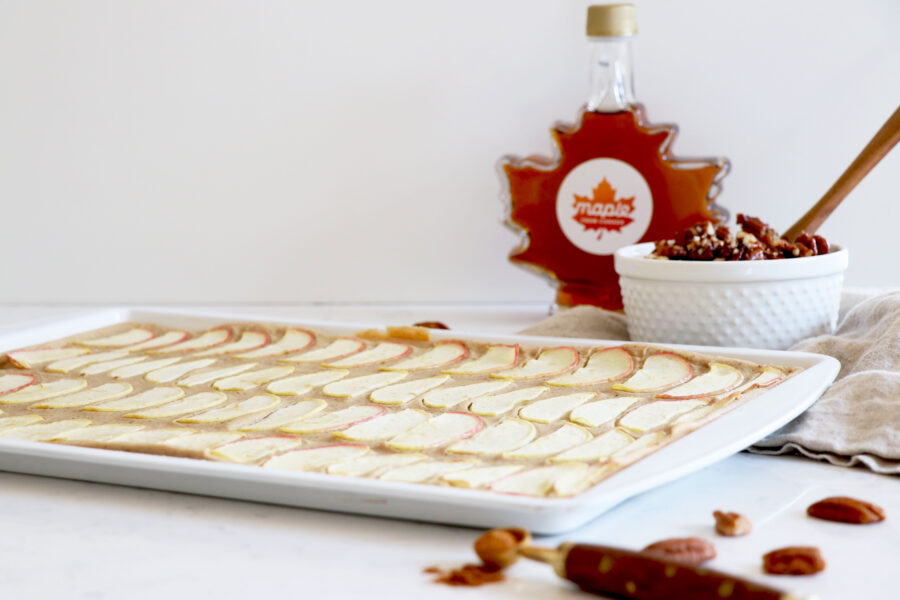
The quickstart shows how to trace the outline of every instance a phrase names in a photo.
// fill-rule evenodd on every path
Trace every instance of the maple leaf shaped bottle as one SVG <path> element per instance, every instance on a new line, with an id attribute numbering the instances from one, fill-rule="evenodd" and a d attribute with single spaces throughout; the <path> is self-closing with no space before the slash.
<path id="1" fill-rule="evenodd" d="M 555 156 L 502 157 L 499 163 L 506 212 L 505 223 L 521 235 L 520 244 L 510 253 L 510 261 L 545 275 L 557 288 L 556 305 L 567 306 L 590 304 L 617 311 L 623 306 L 612 257 L 617 248 L 636 243 L 672 237 L 676 232 L 703 220 L 724 221 L 728 214 L 714 203 L 730 164 L 725 158 L 683 159 L 670 156 L 670 147 L 677 134 L 676 125 L 648 123 L 643 106 L 634 99 L 631 44 L 637 32 L 635 8 L 630 4 L 589 6 L 586 30 L 591 48 L 591 91 L 587 105 L 582 108 L 575 124 L 556 123 L 550 131 L 557 147 Z"/>

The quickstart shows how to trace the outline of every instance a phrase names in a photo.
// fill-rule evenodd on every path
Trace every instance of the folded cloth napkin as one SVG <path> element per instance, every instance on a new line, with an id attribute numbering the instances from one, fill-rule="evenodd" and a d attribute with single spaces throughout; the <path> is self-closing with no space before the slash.
<path id="1" fill-rule="evenodd" d="M 835 333 L 803 340 L 791 349 L 830 355 L 838 359 L 842 367 L 834 383 L 812 407 L 796 419 L 750 448 L 750 452 L 765 454 L 793 453 L 843 466 L 863 465 L 878 473 L 900 474 L 900 292 L 872 295 L 850 292 L 843 295 L 841 313 Z M 624 315 L 592 307 L 582 306 L 559 313 L 522 332 L 532 335 L 628 340 Z"/>

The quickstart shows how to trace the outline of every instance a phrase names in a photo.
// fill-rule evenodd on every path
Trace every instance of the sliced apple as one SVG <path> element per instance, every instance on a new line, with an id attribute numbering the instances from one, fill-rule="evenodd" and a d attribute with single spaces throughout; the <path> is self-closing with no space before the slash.
<path id="1" fill-rule="evenodd" d="M 159 387 L 146 390 L 135 395 L 86 406 L 82 410 L 101 412 L 115 412 L 134 411 L 161 405 L 171 401 L 176 400 L 184 396 L 184 392 L 180 388 L 172 387 Z"/>
<path id="2" fill-rule="evenodd" d="M 327 370 L 297 376 L 279 380 L 272 383 L 267 387 L 267 391 L 280 395 L 289 395 L 298 396 L 303 395 L 309 392 L 317 386 L 324 385 L 342 379 L 350 373 L 348 370 Z"/>
<path id="3" fill-rule="evenodd" d="M 179 330 L 171 330 L 141 343 L 128 347 L 128 351 L 132 352 L 149 350 L 173 345 L 185 341 L 191 336 L 187 331 Z"/>
<path id="4" fill-rule="evenodd" d="M 307 434 L 334 431 L 346 428 L 352 425 L 373 419 L 385 413 L 385 409 L 381 406 L 364 404 L 353 406 L 330 413 L 323 414 L 301 420 L 281 428 L 280 430 L 287 433 Z"/>
<path id="5" fill-rule="evenodd" d="M 572 410 L 569 419 L 574 422 L 590 427 L 598 427 L 616 418 L 622 413 L 641 400 L 639 397 L 627 396 L 607 398 L 588 403 Z"/>
<path id="6" fill-rule="evenodd" d="M 421 354 L 401 361 L 390 366 L 382 367 L 383 369 L 392 370 L 419 370 L 430 369 L 452 364 L 461 360 L 468 356 L 468 349 L 463 343 L 456 341 L 445 341 L 437 343 L 433 348 Z"/>
<path id="7" fill-rule="evenodd" d="M 200 371 L 185 378 L 178 381 L 178 385 L 189 387 L 203 384 L 247 371 L 257 366 L 257 363 L 245 363 L 222 368 Z"/>
<path id="8" fill-rule="evenodd" d="M 348 368 L 372 365 L 398 359 L 407 356 L 412 352 L 412 348 L 409 344 L 394 342 L 381 342 L 371 349 L 358 353 L 342 359 L 323 363 L 323 367 L 336 368 Z"/>
<path id="9" fill-rule="evenodd" d="M 634 371 L 634 359 L 627 351 L 621 348 L 609 348 L 592 354 L 585 365 L 581 368 L 571 373 L 547 381 L 547 385 L 564 386 L 571 386 L 592 385 L 607 382 L 626 377 Z"/>
<path id="10" fill-rule="evenodd" d="M 412 400 L 418 396 L 435 388 L 441 385 L 451 378 L 449 375 L 438 375 L 438 376 L 410 381 L 379 388 L 371 393 L 370 398 L 372 401 L 382 404 L 395 405 L 404 404 Z"/>
<path id="11" fill-rule="evenodd" d="M 159 429 L 143 430 L 119 436 L 108 442 L 117 446 L 127 447 L 132 446 L 158 445 L 180 437 L 184 437 L 198 433 L 194 430 L 185 428 L 169 428 L 165 429 Z"/>
<path id="12" fill-rule="evenodd" d="M 232 333 L 229 329 L 222 327 L 207 330 L 198 336 L 173 345 L 169 345 L 148 351 L 154 353 L 190 352 L 203 350 L 224 344 L 232 338 Z"/>
<path id="13" fill-rule="evenodd" d="M 328 396 L 349 398 L 368 393 L 378 388 L 395 383 L 405 378 L 407 374 L 404 372 L 378 372 L 378 373 L 345 379 L 328 384 L 323 387 L 322 392 Z"/>
<path id="14" fill-rule="evenodd" d="M 673 419 L 685 413 L 707 404 L 702 400 L 691 399 L 674 401 L 662 400 L 650 402 L 642 405 L 629 411 L 619 419 L 618 425 L 631 432 L 641 433 L 664 426 Z"/>
<path id="15" fill-rule="evenodd" d="M 552 491 L 557 480 L 563 477 L 577 477 L 588 472 L 588 466 L 580 463 L 565 464 L 533 468 L 515 473 L 494 482 L 491 486 L 492 491 L 508 494 L 542 497 Z"/>
<path id="16" fill-rule="evenodd" d="M 429 391 L 423 396 L 422 401 L 426 406 L 434 408 L 450 408 L 473 400 L 482 396 L 502 390 L 512 385 L 512 381 L 489 381 L 484 382 Z"/>
<path id="17" fill-rule="evenodd" d="M 498 372 L 491 373 L 491 377 L 507 379 L 529 379 L 561 374 L 575 368 L 579 360 L 579 353 L 572 347 L 558 347 L 542 351 L 538 357 L 530 360 L 518 367 Z"/>
<path id="18" fill-rule="evenodd" d="M 557 396 L 536 401 L 521 408 L 518 413 L 520 418 L 539 423 L 553 423 L 563 418 L 576 408 L 596 396 L 594 392 L 582 392 Z"/>
<path id="19" fill-rule="evenodd" d="M 139 419 L 170 418 L 212 408 L 220 405 L 227 400 L 226 394 L 219 392 L 202 392 L 152 408 L 142 410 L 124 415 L 127 418 Z"/>
<path id="20" fill-rule="evenodd" d="M 363 444 L 342 444 L 338 445 L 324 446 L 307 449 L 294 450 L 271 458 L 262 465 L 266 468 L 285 469 L 299 471 L 318 471 L 331 465 L 348 461 L 359 457 L 368 452 L 370 448 Z"/>
<path id="21" fill-rule="evenodd" d="M 622 384 L 614 384 L 611 389 L 629 392 L 642 392 L 662 390 L 687 382 L 693 375 L 693 370 L 690 364 L 683 358 L 675 354 L 665 352 L 652 355 L 645 360 L 640 370 L 638 371 Z"/>
<path id="22" fill-rule="evenodd" d="M 440 461 L 421 461 L 410 465 L 392 468 L 382 474 L 378 479 L 389 481 L 409 483 L 421 483 L 438 478 L 452 472 L 471 468 L 479 464 L 477 460 L 468 459 L 466 460 Z"/>
<path id="23" fill-rule="evenodd" d="M 126 434 L 135 432 L 143 429 L 144 425 L 110 424 L 104 425 L 93 425 L 86 427 L 66 431 L 52 438 L 52 441 L 74 443 L 104 443 Z"/>
<path id="24" fill-rule="evenodd" d="M 206 450 L 206 455 L 211 458 L 220 459 L 231 462 L 247 464 L 257 462 L 272 455 L 294 449 L 302 445 L 302 439 L 292 436 L 269 436 L 235 441 Z"/>
<path id="25" fill-rule="evenodd" d="M 267 333 L 259 331 L 244 331 L 241 336 L 240 339 L 234 342 L 218 346 L 214 348 L 196 353 L 196 356 L 221 355 L 231 354 L 239 352 L 244 352 L 263 347 L 269 343 L 270 339 Z"/>
<path id="26" fill-rule="evenodd" d="M 189 373 L 209 366 L 216 362 L 216 359 L 209 358 L 195 360 L 182 363 L 176 363 L 150 372 L 145 376 L 145 380 L 156 383 L 167 383 L 183 377 Z"/>
<path id="27" fill-rule="evenodd" d="M 95 375 L 105 373 L 112 370 L 131 365 L 144 361 L 148 358 L 144 356 L 133 356 L 114 360 L 94 363 L 85 367 L 80 370 L 80 374 L 85 375 Z"/>
<path id="28" fill-rule="evenodd" d="M 447 412 L 436 416 L 391 439 L 385 445 L 396 450 L 411 451 L 437 447 L 461 439 L 467 438 L 481 430 L 484 426 L 484 421 L 479 417 L 470 413 L 458 412 Z"/>
<path id="29" fill-rule="evenodd" d="M 590 465 L 585 469 L 577 468 L 563 474 L 555 480 L 553 487 L 552 494 L 558 497 L 567 497 L 575 495 L 585 491 L 614 472 L 619 468 L 612 462 Z"/>
<path id="30" fill-rule="evenodd" d="M 500 465 L 496 466 L 491 466 L 470 468 L 463 470 L 455 471 L 442 475 L 441 480 L 457 487 L 462 487 L 472 489 L 482 488 L 490 486 L 493 482 L 520 471 L 525 468 L 524 465 Z"/>
<path id="31" fill-rule="evenodd" d="M 220 423 L 248 415 L 271 410 L 280 404 L 281 400 L 274 396 L 266 394 L 253 396 L 247 399 L 235 402 L 197 414 L 177 419 L 179 423 Z"/>
<path id="32" fill-rule="evenodd" d="M 157 336 L 153 331 L 141 327 L 137 327 L 124 332 L 100 338 L 84 341 L 78 341 L 77 344 L 93 347 L 121 347 L 130 346 L 144 342 Z"/>
<path id="33" fill-rule="evenodd" d="M 0 375 L 0 395 L 15 392 L 23 389 L 35 383 L 36 377 L 32 374 L 13 374 L 9 375 Z"/>
<path id="34" fill-rule="evenodd" d="M 278 409 L 260 420 L 253 423 L 244 425 L 238 428 L 242 431 L 266 431 L 280 428 L 300 420 L 317 414 L 327 407 L 327 401 L 320 399 L 309 399 L 300 401 L 293 405 Z"/>
<path id="35" fill-rule="evenodd" d="M 0 404 L 21 404 L 35 402 L 76 392 L 86 387 L 88 383 L 83 379 L 62 379 L 56 381 L 39 384 L 33 384 L 18 391 L 8 393 L 0 396 Z"/>
<path id="36" fill-rule="evenodd" d="M 286 366 L 278 366 L 259 370 L 246 372 L 219 380 L 213 383 L 213 387 L 220 390 L 229 390 L 240 391 L 252 389 L 266 383 L 279 379 L 288 375 L 294 371 L 294 367 Z"/>
<path id="37" fill-rule="evenodd" d="M 222 445 L 243 438 L 245 434 L 234 432 L 200 432 L 171 438 L 161 443 L 166 447 L 189 452 L 203 452 L 210 448 Z"/>
<path id="38" fill-rule="evenodd" d="M 489 347 L 483 355 L 477 358 L 465 362 L 456 367 L 442 371 L 445 373 L 466 375 L 482 374 L 500 370 L 509 369 L 513 367 L 517 364 L 519 357 L 520 349 L 518 345 L 494 345 Z"/>
<path id="39" fill-rule="evenodd" d="M 572 448 L 551 458 L 550 462 L 565 462 L 569 461 L 590 462 L 605 461 L 620 450 L 633 442 L 634 438 L 621 430 L 615 429 L 602 434 L 590 441 Z"/>
<path id="40" fill-rule="evenodd" d="M 721 363 L 711 363 L 707 372 L 663 393 L 655 395 L 659 398 L 670 399 L 684 399 L 701 398 L 724 393 L 738 387 L 744 379 L 740 371 L 732 366 Z"/>
<path id="41" fill-rule="evenodd" d="M 527 459 L 540 458 L 557 454 L 575 446 L 589 441 L 593 436 L 589 431 L 577 425 L 566 423 L 554 431 L 535 440 L 520 448 L 503 454 L 504 458 L 521 459 Z"/>
<path id="42" fill-rule="evenodd" d="M 20 415 L 18 416 L 6 417 L 0 418 L 0 431 L 5 429 L 30 425 L 43 421 L 43 417 L 36 415 Z"/>
<path id="43" fill-rule="evenodd" d="M 138 364 L 132 364 L 113 369 L 109 372 L 109 376 L 118 379 L 128 378 L 140 375 L 144 375 L 151 371 L 173 364 L 181 360 L 181 358 L 173 357 L 146 362 L 137 361 Z"/>
<path id="44" fill-rule="evenodd" d="M 359 477 L 366 476 L 376 476 L 388 468 L 403 466 L 427 460 L 429 456 L 422 454 L 376 454 L 370 453 L 363 456 L 329 466 L 326 471 L 330 474 Z"/>
<path id="45" fill-rule="evenodd" d="M 734 389 L 716 397 L 720 399 L 737 395 L 754 388 L 763 388 L 772 386 L 786 378 L 785 373 L 780 370 L 773 367 L 765 367 L 762 372 L 752 379 L 746 382 Z"/>
<path id="46" fill-rule="evenodd" d="M 67 373 L 73 370 L 90 364 L 123 358 L 129 356 L 128 352 L 124 350 L 111 351 L 93 354 L 80 355 L 55 361 L 49 364 L 45 368 L 46 371 L 53 372 Z"/>
<path id="47" fill-rule="evenodd" d="M 659 448 L 667 437 L 665 433 L 660 431 L 644 435 L 638 438 L 633 442 L 615 453 L 611 459 L 620 464 L 625 464 L 633 462 L 644 456 L 653 452 Z"/>
<path id="48" fill-rule="evenodd" d="M 11 427 L 0 430 L 0 437 L 7 439 L 12 439 L 38 441 L 47 441 L 69 431 L 91 425 L 91 421 L 86 419 L 70 419 L 66 420 L 53 422 Z"/>
<path id="49" fill-rule="evenodd" d="M 523 402 L 535 399 L 549 389 L 542 386 L 534 386 L 519 389 L 504 393 L 480 397 L 474 400 L 469 407 L 469 411 L 475 414 L 486 416 L 494 416 L 503 414 L 511 410 Z"/>
<path id="50" fill-rule="evenodd" d="M 479 432 L 473 436 L 453 444 L 446 451 L 455 454 L 472 454 L 494 456 L 522 447 L 537 436 L 537 428 L 530 422 L 518 419 L 507 419 L 495 425 Z"/>
<path id="51" fill-rule="evenodd" d="M 365 349 L 365 342 L 355 338 L 338 338 L 325 347 L 307 351 L 299 354 L 287 356 L 278 360 L 283 362 L 296 363 L 317 363 L 344 358 L 357 353 Z"/>
<path id="52" fill-rule="evenodd" d="M 367 442 L 380 441 L 391 439 L 428 420 L 430 414 L 420 410 L 408 409 L 393 413 L 388 413 L 375 418 L 355 425 L 341 432 L 335 433 L 335 437 L 353 441 Z"/>
<path id="53" fill-rule="evenodd" d="M 312 333 L 298 328 L 287 328 L 284 334 L 279 342 L 268 345 L 258 349 L 234 355 L 240 358 L 257 358 L 287 354 L 300 351 L 309 347 L 314 343 L 315 339 Z"/>
<path id="54" fill-rule="evenodd" d="M 83 355 L 89 352 L 87 348 L 69 347 L 61 348 L 41 348 L 26 350 L 19 350 L 11 352 L 7 354 L 8 359 L 16 366 L 20 368 L 30 368 L 51 362 Z"/>
<path id="55" fill-rule="evenodd" d="M 99 402 L 121 398 L 130 394 L 133 390 L 132 386 L 127 383 L 121 383 L 115 382 L 101 385 L 97 387 L 84 390 L 52 399 L 39 402 L 31 407 L 37 409 L 70 408 L 80 407 Z"/>

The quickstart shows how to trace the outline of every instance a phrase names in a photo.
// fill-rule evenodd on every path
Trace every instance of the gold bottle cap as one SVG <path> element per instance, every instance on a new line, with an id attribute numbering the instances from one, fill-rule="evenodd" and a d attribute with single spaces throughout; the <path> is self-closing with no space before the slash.
<path id="1" fill-rule="evenodd" d="M 587 36 L 596 37 L 616 37 L 636 35 L 638 30 L 637 26 L 636 9 L 633 4 L 610 4 L 606 5 L 593 5 L 588 7 L 586 30 Z"/>

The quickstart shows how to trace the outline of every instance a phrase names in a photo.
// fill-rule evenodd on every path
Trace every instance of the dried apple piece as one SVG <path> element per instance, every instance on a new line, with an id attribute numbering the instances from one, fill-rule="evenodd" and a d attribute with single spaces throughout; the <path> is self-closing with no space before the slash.
<path id="1" fill-rule="evenodd" d="M 171 438 L 161 444 L 174 449 L 191 452 L 202 452 L 210 448 L 222 445 L 242 438 L 245 434 L 233 432 L 202 432 Z"/>
<path id="2" fill-rule="evenodd" d="M 144 342 L 155 337 L 155 333 L 147 328 L 137 327 L 124 332 L 90 340 L 75 342 L 80 345 L 96 347 L 119 347 L 132 346 Z"/>
<path id="3" fill-rule="evenodd" d="M 32 374 L 12 374 L 8 375 L 0 375 L 0 395 L 3 395 L 21 390 L 35 383 L 36 377 Z"/>
<path id="4" fill-rule="evenodd" d="M 381 441 L 391 439 L 428 420 L 431 415 L 421 410 L 406 409 L 395 413 L 388 413 L 357 424 L 341 432 L 335 433 L 333 436 L 352 441 L 369 442 Z"/>
<path id="5" fill-rule="evenodd" d="M 569 461 L 590 462 L 604 461 L 633 442 L 635 438 L 620 430 L 616 429 L 607 432 L 586 443 L 574 447 L 551 458 L 551 462 L 565 462 Z"/>
<path id="6" fill-rule="evenodd" d="M 314 335 L 308 331 L 297 328 L 287 328 L 281 340 L 258 349 L 234 355 L 239 358 L 257 358 L 282 355 L 300 351 L 309 347 L 314 343 L 315 339 Z"/>
<path id="7" fill-rule="evenodd" d="M 104 443 L 126 434 L 135 432 L 144 428 L 144 425 L 110 424 L 104 425 L 92 425 L 87 427 L 66 431 L 54 437 L 51 441 L 66 442 L 81 442 Z"/>
<path id="8" fill-rule="evenodd" d="M 439 342 L 432 348 L 421 354 L 401 361 L 393 365 L 381 368 L 388 370 L 422 370 L 435 368 L 452 364 L 464 359 L 468 356 L 468 349 L 463 343 L 456 341 Z"/>
<path id="9" fill-rule="evenodd" d="M 257 462 L 272 455 L 297 448 L 303 443 L 301 439 L 293 436 L 270 436 L 234 441 L 205 451 L 207 456 L 232 462 L 245 464 Z"/>
<path id="10" fill-rule="evenodd" d="M 360 444 L 342 444 L 306 449 L 294 450 L 271 458 L 262 465 L 267 468 L 283 469 L 301 471 L 317 471 L 334 464 L 347 461 L 361 456 L 369 451 L 368 445 Z"/>
<path id="11" fill-rule="evenodd" d="M 543 350 L 538 357 L 530 360 L 518 367 L 498 372 L 491 373 L 491 377 L 510 379 L 528 379 L 545 377 L 564 373 L 576 367 L 579 360 L 579 353 L 572 347 L 560 347 Z"/>
<path id="12" fill-rule="evenodd" d="M 373 365 L 405 357 L 412 352 L 412 348 L 409 344 L 394 342 L 383 342 L 370 349 L 339 360 L 323 363 L 323 367 L 338 368 L 348 368 Z"/>
<path id="13" fill-rule="evenodd" d="M 541 386 L 532 386 L 534 387 L 523 388 L 504 393 L 485 396 L 475 399 L 469 407 L 469 411 L 475 414 L 486 416 L 494 416 L 503 414 L 511 410 L 523 402 L 534 399 L 546 392 L 548 388 Z"/>
<path id="14" fill-rule="evenodd" d="M 684 358 L 672 353 L 665 352 L 652 355 L 645 360 L 641 368 L 622 384 L 614 384 L 611 389 L 629 392 L 642 392 L 662 390 L 687 382 L 693 375 L 693 368 Z"/>
<path id="15" fill-rule="evenodd" d="M 339 338 L 325 347 L 312 350 L 278 359 L 283 362 L 296 363 L 317 363 L 344 358 L 360 352 L 365 349 L 365 342 L 355 338 Z"/>
<path id="16" fill-rule="evenodd" d="M 0 418 L 0 430 L 34 424 L 43 421 L 43 417 L 36 415 L 22 415 L 18 416 L 6 417 Z"/>
<path id="17" fill-rule="evenodd" d="M 641 433 L 664 426 L 677 417 L 707 404 L 702 400 L 681 400 L 677 401 L 657 400 L 640 406 L 629 411 L 619 419 L 618 425 L 631 432 Z"/>
<path id="18" fill-rule="evenodd" d="M 571 411 L 570 416 L 570 420 L 576 423 L 590 427 L 598 427 L 616 418 L 633 405 L 640 401 L 640 397 L 628 396 L 623 396 L 619 397 L 607 398 L 585 404 Z"/>
<path id="19" fill-rule="evenodd" d="M 80 375 L 95 375 L 105 373 L 112 370 L 131 365 L 145 361 L 148 358 L 144 356 L 131 356 L 115 360 L 93 363 L 80 370 Z"/>
<path id="20" fill-rule="evenodd" d="M 454 486 L 472 489 L 482 488 L 490 486 L 493 482 L 518 472 L 525 468 L 524 465 L 500 465 L 496 466 L 491 466 L 470 468 L 451 472 L 443 475 L 441 479 Z"/>
<path id="21" fill-rule="evenodd" d="M 233 333 L 228 329 L 223 327 L 219 327 L 207 331 L 198 336 L 179 343 L 149 350 L 150 353 L 162 353 L 183 352 L 203 350 L 224 344 L 231 339 Z"/>
<path id="22" fill-rule="evenodd" d="M 242 391 L 252 389 L 261 385 L 286 376 L 293 372 L 295 368 L 288 366 L 278 366 L 254 371 L 244 372 L 230 377 L 224 378 L 213 383 L 213 387 L 220 390 L 229 391 Z"/>
<path id="23" fill-rule="evenodd" d="M 391 439 L 386 445 L 394 450 L 421 450 L 440 446 L 473 435 L 484 427 L 484 421 L 479 417 L 470 413 L 456 412 L 448 412 L 436 416 Z"/>
<path id="24" fill-rule="evenodd" d="M 536 401 L 525 406 L 519 410 L 519 417 L 538 423 L 553 423 L 565 417 L 574 409 L 582 405 L 596 396 L 594 392 L 581 392 L 552 397 Z"/>
<path id="25" fill-rule="evenodd" d="M 489 347 L 485 353 L 480 357 L 463 363 L 458 366 L 442 371 L 448 374 L 460 374 L 465 375 L 489 373 L 495 371 L 509 369 L 515 366 L 519 360 L 520 349 L 518 345 L 495 345 Z"/>
<path id="26" fill-rule="evenodd" d="M 724 393 L 738 387 L 743 380 L 743 375 L 735 368 L 729 365 L 721 363 L 710 363 L 709 371 L 683 384 L 657 395 L 658 398 L 671 399 L 689 399 L 706 397 Z"/>
<path id="27" fill-rule="evenodd" d="M 181 330 L 171 330 L 164 333 L 139 344 L 133 345 L 128 347 L 128 352 L 144 351 L 173 345 L 180 342 L 184 341 L 191 336 L 188 332 Z"/>
<path id="28" fill-rule="evenodd" d="M 216 362 L 216 359 L 200 359 L 183 363 L 178 363 L 149 372 L 145 377 L 145 380 L 156 383 L 167 383 L 183 377 L 189 373 L 209 366 Z"/>
<path id="29" fill-rule="evenodd" d="M 566 423 L 552 432 L 539 438 L 520 448 L 503 454 L 504 458 L 521 459 L 528 459 L 545 457 L 557 454 L 575 446 L 589 441 L 593 436 L 589 431 L 577 425 Z"/>
<path id="30" fill-rule="evenodd" d="M 317 399 L 301 400 L 293 405 L 278 409 L 255 423 L 244 425 L 238 429 L 242 431 L 264 431 L 276 429 L 293 423 L 320 413 L 328 405 L 325 400 Z"/>
<path id="31" fill-rule="evenodd" d="M 127 446 L 159 445 L 171 440 L 181 437 L 185 437 L 197 433 L 195 430 L 184 428 L 169 428 L 165 429 L 159 429 L 143 430 L 119 436 L 108 442 L 110 445 Z"/>
<path id="32" fill-rule="evenodd" d="M 493 482 L 490 489 L 501 493 L 542 497 L 547 495 L 554 487 L 556 483 L 560 478 L 573 476 L 578 477 L 588 472 L 589 466 L 579 463 L 572 463 L 568 464 L 539 467 L 518 472 Z"/>
<path id="33" fill-rule="evenodd" d="M 434 408 L 451 408 L 491 393 L 497 392 L 512 385 L 512 381 L 490 381 L 447 388 L 443 388 L 427 392 L 422 399 L 424 405 Z"/>
<path id="34" fill-rule="evenodd" d="M 4 429 L 0 430 L 0 437 L 7 439 L 11 439 L 37 441 L 48 441 L 66 432 L 91 425 L 91 421 L 86 419 L 71 419 L 47 423 L 41 423 L 30 425 L 8 427 Z"/>
<path id="35" fill-rule="evenodd" d="M 67 347 L 60 348 L 41 348 L 21 350 L 14 351 L 7 354 L 8 359 L 16 366 L 20 368 L 30 368 L 51 362 L 83 355 L 89 352 L 87 348 Z"/>
<path id="36" fill-rule="evenodd" d="M 308 434 L 339 430 L 377 417 L 385 413 L 385 409 L 381 406 L 373 405 L 356 405 L 330 413 L 315 416 L 307 419 L 303 419 L 281 428 L 281 431 L 288 433 Z"/>
<path id="37" fill-rule="evenodd" d="M 393 405 L 404 404 L 414 399 L 419 395 L 438 387 L 450 379 L 450 375 L 440 375 L 438 376 L 410 381 L 387 386 L 377 389 L 371 393 L 370 398 L 373 402 L 384 404 Z"/>
<path id="38" fill-rule="evenodd" d="M 248 415 L 270 410 L 280 404 L 281 400 L 277 397 L 266 394 L 253 396 L 245 400 L 235 402 L 194 415 L 177 419 L 181 423 L 217 423 L 231 420 Z"/>
<path id="39" fill-rule="evenodd" d="M 345 379 L 328 384 L 323 388 L 322 392 L 328 396 L 349 398 L 370 392 L 378 388 L 395 383 L 403 379 L 408 375 L 404 372 L 378 372 L 378 373 Z"/>
<path id="40" fill-rule="evenodd" d="M 376 476 L 387 469 L 407 465 L 429 459 L 425 454 L 376 454 L 370 453 L 359 457 L 329 466 L 326 471 L 330 474 L 359 477 L 366 476 Z"/>
<path id="41" fill-rule="evenodd" d="M 518 419 L 507 419 L 493 426 L 478 432 L 473 436 L 453 444 L 446 451 L 451 453 L 493 456 L 517 449 L 532 441 L 537 436 L 537 429 L 533 424 L 527 421 Z"/>
<path id="42" fill-rule="evenodd" d="M 592 354 L 585 365 L 581 368 L 571 373 L 547 381 L 547 385 L 564 386 L 572 386 L 589 385 L 612 381 L 628 376 L 634 371 L 634 359 L 627 351 L 621 348 L 609 348 Z"/>
<path id="43" fill-rule="evenodd" d="M 270 340 L 267 333 L 259 331 L 244 331 L 241 336 L 240 339 L 234 342 L 217 346 L 211 349 L 196 353 L 196 356 L 223 355 L 254 350 L 262 347 L 268 344 Z"/>
<path id="44" fill-rule="evenodd" d="M 82 410 L 101 412 L 117 412 L 134 411 L 161 405 L 171 401 L 176 400 L 184 396 L 184 391 L 179 388 L 173 387 L 156 387 L 125 398 L 107 401 L 84 407 Z"/>
<path id="45" fill-rule="evenodd" d="M 45 370 L 49 372 L 55 372 L 66 373 L 89 364 L 96 363 L 128 357 L 129 355 L 128 351 L 122 350 L 111 351 L 92 354 L 81 355 L 54 361 L 46 366 Z"/>
<path id="46" fill-rule="evenodd" d="M 466 459 L 468 460 L 440 461 L 423 461 L 404 466 L 392 468 L 384 472 L 378 479 L 388 481 L 411 483 L 421 483 L 438 478 L 452 472 L 470 468 L 479 464 L 477 460 Z"/>
<path id="47" fill-rule="evenodd" d="M 219 392 L 202 392 L 152 408 L 141 410 L 124 415 L 127 418 L 139 419 L 170 418 L 212 408 L 220 405 L 227 400 L 226 394 Z"/>
<path id="48" fill-rule="evenodd" d="M 118 379 L 128 378 L 140 375 L 145 375 L 151 371 L 173 364 L 181 360 L 181 358 L 173 357 L 148 362 L 136 361 L 138 364 L 131 364 L 114 369 L 109 372 L 109 376 Z"/>
<path id="49" fill-rule="evenodd" d="M 267 391 L 280 395 L 292 395 L 296 396 L 303 395 L 309 392 L 317 386 L 324 385 L 342 379 L 350 373 L 348 370 L 327 370 L 291 377 L 273 382 L 267 387 Z"/>
<path id="50" fill-rule="evenodd" d="M 203 384 L 247 371 L 257 366 L 257 363 L 246 363 L 222 368 L 200 371 L 178 381 L 178 385 L 189 387 Z"/>

